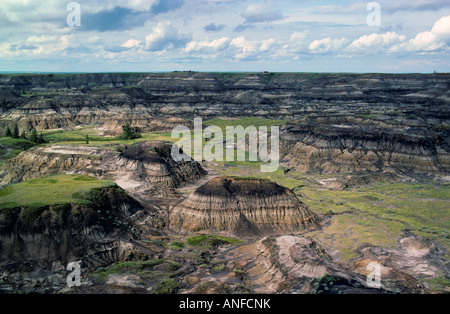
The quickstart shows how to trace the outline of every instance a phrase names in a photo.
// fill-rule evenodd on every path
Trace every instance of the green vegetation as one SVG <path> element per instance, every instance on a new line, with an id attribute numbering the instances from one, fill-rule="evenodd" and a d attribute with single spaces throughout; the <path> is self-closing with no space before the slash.
<path id="1" fill-rule="evenodd" d="M 217 118 L 205 121 L 202 123 L 206 126 L 212 126 L 212 125 L 220 127 L 225 134 L 227 125 L 228 126 L 232 127 L 241 126 L 245 128 L 249 126 L 254 126 L 258 129 L 261 126 L 267 126 L 270 133 L 270 126 L 282 126 L 290 120 L 279 120 L 265 119 L 250 117 L 239 117 L 232 119 L 223 119 Z"/>
<path id="2" fill-rule="evenodd" d="M 12 133 L 9 127 L 10 126 L 7 126 L 5 132 L 5 137 L 12 137 Z"/>
<path id="3" fill-rule="evenodd" d="M 25 139 L 15 139 L 11 137 L 0 137 L 0 166 L 8 159 L 16 157 L 19 153 L 32 147 L 36 144 L 32 142 Z"/>
<path id="4" fill-rule="evenodd" d="M 393 247 L 397 245 L 397 239 L 405 229 L 410 229 L 416 234 L 425 236 L 440 243 L 450 249 L 449 231 L 450 225 L 450 211 L 448 207 L 449 191 L 446 187 L 429 184 L 379 183 L 368 186 L 347 190 L 335 191 L 325 190 L 309 187 L 302 189 L 303 201 L 319 212 L 339 214 L 334 216 L 331 224 L 320 232 L 314 233 L 322 244 L 329 248 L 339 249 L 341 257 L 345 260 L 353 259 L 358 257 L 357 249 L 362 245 L 368 244 Z"/>
<path id="5" fill-rule="evenodd" d="M 191 236 L 187 238 L 187 243 L 192 246 L 198 247 L 202 247 L 213 248 L 223 245 L 232 244 L 238 244 L 242 243 L 242 241 L 238 239 L 217 235 L 198 235 L 196 236 Z"/>
<path id="6" fill-rule="evenodd" d="M 180 241 L 176 241 L 178 240 L 175 241 L 174 240 L 170 246 L 171 249 L 180 250 L 184 248 L 185 246 L 184 242 Z"/>
<path id="7" fill-rule="evenodd" d="M 142 133 L 141 137 L 133 139 L 125 139 L 121 136 L 109 137 L 101 135 L 102 131 L 97 131 L 93 125 L 92 127 L 80 128 L 68 130 L 47 131 L 43 132 L 45 139 L 49 142 L 61 145 L 87 145 L 89 144 L 94 146 L 117 145 L 131 145 L 134 143 L 142 141 L 148 141 L 155 140 L 171 142 L 175 142 L 176 139 L 171 138 L 171 133 L 164 132 L 156 133 Z"/>
<path id="8" fill-rule="evenodd" d="M 17 122 L 15 122 L 13 127 L 12 134 L 11 136 L 16 139 L 20 138 L 18 125 Z"/>
<path id="9" fill-rule="evenodd" d="M 93 277 L 101 281 L 105 281 L 108 276 L 112 274 L 120 274 L 125 272 L 129 272 L 135 274 L 141 274 L 152 269 L 156 266 L 164 263 L 164 259 L 154 259 L 156 260 L 142 261 L 132 261 L 118 262 L 110 266 L 106 269 L 102 268 L 93 273 Z"/>
<path id="10" fill-rule="evenodd" d="M 139 132 L 134 128 L 133 129 L 129 123 L 126 124 L 122 126 L 123 130 L 123 134 L 119 137 L 125 140 L 128 140 L 140 138 L 142 137 L 141 133 Z"/>
<path id="11" fill-rule="evenodd" d="M 366 244 L 386 246 L 395 246 L 398 237 L 404 229 L 409 229 L 417 234 L 425 236 L 440 243 L 447 248 L 450 248 L 450 210 L 448 206 L 448 201 L 450 194 L 448 187 L 434 185 L 430 183 L 426 184 L 408 183 L 378 183 L 367 186 L 353 189 L 336 191 L 321 189 L 309 186 L 302 189 L 303 196 L 302 200 L 316 210 L 325 214 L 331 212 L 340 215 L 334 216 L 330 225 L 316 235 L 323 243 L 330 247 L 340 248 L 341 254 L 344 259 L 351 259 L 357 257 L 356 249 L 361 245 Z"/>
<path id="12" fill-rule="evenodd" d="M 442 276 L 434 278 L 429 278 L 422 280 L 429 284 L 431 290 L 434 290 L 439 292 L 444 291 L 449 287 L 450 287 L 450 279 L 445 277 L 446 276 Z"/>
<path id="13" fill-rule="evenodd" d="M 179 285 L 177 281 L 175 279 L 169 278 L 171 279 L 166 279 L 157 284 L 157 286 L 153 288 L 152 293 L 155 294 L 171 294 L 175 293 Z"/>
<path id="14" fill-rule="evenodd" d="M 97 180 L 88 176 L 78 175 L 68 175 L 58 174 L 42 178 L 30 180 L 8 186 L 0 191 L 0 208 L 8 208 L 22 206 L 29 207 L 32 212 L 34 207 L 38 208 L 47 205 L 52 205 L 70 203 L 89 203 L 90 201 L 86 199 L 85 195 L 95 188 L 101 188 L 116 185 L 110 181 Z"/>

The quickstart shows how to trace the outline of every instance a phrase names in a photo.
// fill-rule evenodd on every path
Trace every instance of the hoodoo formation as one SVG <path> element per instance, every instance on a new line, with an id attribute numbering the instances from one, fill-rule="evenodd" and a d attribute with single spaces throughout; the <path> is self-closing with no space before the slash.
<path id="1" fill-rule="evenodd" d="M 279 232 L 294 232 L 308 230 L 318 227 L 323 219 L 299 200 L 292 191 L 268 180 L 253 178 L 223 177 L 216 177 L 200 187 L 184 201 L 173 208 L 169 214 L 170 227 L 173 231 L 182 232 L 211 231 L 230 232 L 240 236 L 248 236 L 266 234 L 271 234 Z"/>
<path id="2" fill-rule="evenodd" d="M 181 161 L 177 162 L 172 159 L 171 154 L 171 145 L 160 141 L 139 142 L 121 153 L 117 159 L 117 164 L 130 170 L 142 179 L 152 183 L 160 183 L 168 187 L 178 187 L 183 182 L 199 179 L 207 173 L 198 162 L 192 161 Z"/>

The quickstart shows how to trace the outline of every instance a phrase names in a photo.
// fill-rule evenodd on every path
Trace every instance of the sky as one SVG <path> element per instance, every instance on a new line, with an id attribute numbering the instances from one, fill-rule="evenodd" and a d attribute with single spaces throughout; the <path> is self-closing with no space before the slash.
<path id="1" fill-rule="evenodd" d="M 339 1 L 317 0 L 98 0 L 79 0 L 74 3 L 70 0 L 0 0 L 0 72 L 14 71 L 25 72 L 134 72 L 207 71 L 212 72 L 243 71 L 298 72 L 415 73 L 450 72 L 450 0 L 381 0 L 376 2 L 349 0 Z"/>

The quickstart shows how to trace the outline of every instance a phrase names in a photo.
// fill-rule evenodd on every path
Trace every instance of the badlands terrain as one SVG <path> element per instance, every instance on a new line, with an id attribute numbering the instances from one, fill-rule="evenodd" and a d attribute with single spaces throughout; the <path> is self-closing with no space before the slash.
<path id="1" fill-rule="evenodd" d="M 449 251 L 450 247 L 450 74 L 213 73 L 175 72 L 169 73 L 47 74 L 0 74 L 0 268 L 0 293 L 334 293 L 448 293 L 450 289 Z M 280 126 L 280 168 L 274 172 L 260 172 L 263 161 L 175 161 L 171 155 L 172 144 L 179 140 L 170 136 L 176 126 L 192 127 L 196 117 L 202 117 L 204 127 L 217 126 L 223 130 L 228 126 Z M 66 282 L 68 264 L 76 261 L 81 264 L 81 286 L 69 287 Z M 381 285 L 374 287 L 368 279 L 371 263 L 379 264 Z M 125 138 L 123 125 L 128 125 L 142 136 L 133 139 Z M 3 135 L 16 127 L 23 136 L 18 138 Z M 32 141 L 33 133 L 41 134 L 45 143 Z"/>

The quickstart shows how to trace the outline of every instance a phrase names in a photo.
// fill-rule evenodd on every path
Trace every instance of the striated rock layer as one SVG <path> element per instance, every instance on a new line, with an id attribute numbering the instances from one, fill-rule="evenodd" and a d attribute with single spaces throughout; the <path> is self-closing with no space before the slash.
<path id="1" fill-rule="evenodd" d="M 71 262 L 79 261 L 83 274 L 91 273 L 100 267 L 104 267 L 119 261 L 146 259 L 152 258 L 153 253 L 140 245 L 139 240 L 142 234 L 158 233 L 164 226 L 163 218 L 157 213 L 146 208 L 116 185 L 108 187 L 95 188 L 86 193 L 84 201 L 44 205 L 36 204 L 5 208 L 0 207 L 0 293 L 54 293 L 67 286 L 66 281 L 67 274 L 66 267 Z"/>
<path id="2" fill-rule="evenodd" d="M 282 145 L 285 153 L 284 160 L 298 171 L 305 172 L 317 171 L 323 173 L 341 173 L 367 171 L 378 172 L 382 171 L 402 173 L 450 173 L 450 146 L 448 130 L 433 128 L 410 119 L 399 119 L 395 123 L 387 124 L 379 119 L 333 116 L 328 117 L 309 117 L 299 121 L 292 121 L 286 124 L 282 133 Z"/>
<path id="3" fill-rule="evenodd" d="M 101 73 L 97 74 L 0 75 L 0 129 L 18 120 L 19 127 L 29 130 L 33 127 L 40 129 L 66 128 L 86 124 L 102 125 L 115 132 L 120 132 L 120 126 L 111 121 L 129 122 L 147 131 L 164 129 L 164 125 L 171 126 L 175 123 L 167 119 L 173 117 L 184 118 L 225 116 L 229 117 L 248 116 L 271 118 L 298 119 L 305 115 L 339 110 L 352 113 L 376 110 L 382 107 L 384 112 L 407 108 L 410 113 L 419 112 L 419 118 L 431 118 L 435 116 L 448 117 L 450 96 L 448 74 L 400 74 L 396 75 L 382 74 L 250 73 L 142 73 L 128 74 Z"/>
<path id="4" fill-rule="evenodd" d="M 69 262 L 82 259 L 85 267 L 92 269 L 107 264 L 118 259 L 120 251 L 120 233 L 126 232 L 128 228 L 125 222 L 130 216 L 142 209 L 141 205 L 132 199 L 120 188 L 113 186 L 94 191 L 92 195 L 85 195 L 90 199 L 90 203 L 69 203 L 54 205 L 35 205 L 4 209 L 0 213 L 0 268 L 7 268 L 13 266 L 21 268 L 32 268 L 37 264 L 50 269 L 55 268 L 55 263 L 65 265 Z"/>
<path id="5" fill-rule="evenodd" d="M 321 224 L 322 218 L 300 201 L 293 192 L 271 181 L 249 178 L 225 177 L 218 177 L 212 179 L 204 185 L 200 187 L 185 200 L 173 208 L 169 215 L 170 229 L 177 232 L 218 231 L 231 232 L 239 236 L 251 236 L 269 233 L 294 232 L 309 230 L 317 227 Z"/>
<path id="6" fill-rule="evenodd" d="M 165 187 L 177 187 L 184 183 L 203 177 L 206 173 L 199 163 L 194 161 L 185 161 L 175 162 L 170 155 L 171 145 L 158 141 L 148 141 L 135 144 L 121 153 L 109 148 L 78 146 L 60 146 L 56 145 L 34 148 L 23 152 L 14 158 L 7 160 L 0 170 L 0 186 L 23 181 L 57 173 L 63 173 L 84 174 L 103 179 L 112 179 L 119 183 L 123 181 L 123 188 L 136 187 L 146 184 L 159 184 Z"/>
<path id="7" fill-rule="evenodd" d="M 182 182 L 186 182 L 198 179 L 206 175 L 206 172 L 197 161 L 174 161 L 171 156 L 171 146 L 166 143 L 158 141 L 150 141 L 148 142 L 141 142 L 134 145 L 119 155 L 115 162 L 118 166 L 134 173 L 149 182 L 154 183 L 160 183 L 168 187 L 179 187 Z"/>

